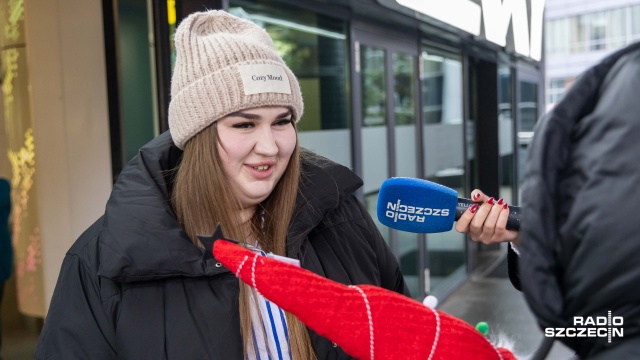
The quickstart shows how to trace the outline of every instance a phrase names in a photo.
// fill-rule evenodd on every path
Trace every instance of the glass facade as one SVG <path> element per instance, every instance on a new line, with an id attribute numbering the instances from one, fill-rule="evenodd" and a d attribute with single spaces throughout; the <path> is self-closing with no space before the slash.
<path id="1" fill-rule="evenodd" d="M 393 51 L 391 55 L 393 83 L 393 91 L 391 98 L 393 104 L 394 124 L 395 176 L 404 177 L 418 177 L 417 161 L 418 149 L 416 142 L 416 119 L 417 81 L 417 67 L 416 56 L 401 52 Z M 424 291 L 421 284 L 423 265 L 421 259 L 424 255 L 420 243 L 421 239 L 417 234 L 399 231 L 397 235 L 397 253 L 400 260 L 401 268 L 411 292 L 419 297 Z"/>
<path id="2" fill-rule="evenodd" d="M 498 69 L 498 133 L 499 155 L 499 196 L 505 200 L 508 204 L 514 204 L 515 175 L 514 140 L 515 131 L 512 104 L 513 99 L 512 72 L 511 68 L 507 65 L 501 64 Z"/>
<path id="3" fill-rule="evenodd" d="M 578 54 L 580 53 L 621 48 L 640 39 L 640 5 L 636 5 L 579 15 L 566 18 L 552 19 L 547 22 L 546 40 L 548 55 Z"/>
<path id="4" fill-rule="evenodd" d="M 415 130 L 416 124 L 416 56 L 390 49 L 388 45 L 379 47 L 368 45 L 359 45 L 361 103 L 362 123 L 362 169 L 365 186 L 365 205 L 378 225 L 379 229 L 397 256 L 406 281 L 412 293 L 417 295 L 424 292 L 421 282 L 421 253 L 417 234 L 393 231 L 377 222 L 376 209 L 379 186 L 391 176 L 417 177 L 417 154 Z M 393 141 L 388 140 L 392 133 Z M 393 143 L 393 151 L 389 150 Z"/>
<path id="5" fill-rule="evenodd" d="M 525 161 L 528 155 L 528 148 L 533 136 L 533 131 L 539 115 L 539 109 L 538 90 L 539 84 L 531 81 L 523 80 L 518 82 L 519 94 L 517 105 L 518 117 L 518 131 L 517 138 L 519 147 L 518 178 L 518 184 L 521 184 L 524 179 L 525 167 Z"/>
<path id="6" fill-rule="evenodd" d="M 425 174 L 425 179 L 447 186 L 457 191 L 462 198 L 466 192 L 465 152 L 465 140 L 463 114 L 463 83 L 462 62 L 459 56 L 438 51 L 424 46 L 421 52 L 421 60 L 422 74 L 421 78 L 422 114 L 424 121 L 423 130 L 423 154 Z M 466 274 L 466 247 L 465 236 L 455 231 L 450 231 L 445 233 L 427 234 L 428 257 L 430 280 L 430 293 L 439 296 Z"/>
<path id="7" fill-rule="evenodd" d="M 388 131 L 386 126 L 387 122 L 386 69 L 386 50 L 361 44 L 359 53 L 360 69 L 362 128 L 362 176 L 365 182 L 364 197 L 366 207 L 371 215 L 376 221 L 378 227 L 385 239 L 390 244 L 391 230 L 377 221 L 376 208 L 379 186 L 389 176 L 388 171 L 389 165 L 387 139 Z"/>
<path id="8" fill-rule="evenodd" d="M 549 81 L 547 93 L 547 103 L 551 106 L 555 104 L 561 100 L 564 94 L 567 87 L 566 83 L 568 82 L 564 79 L 551 79 Z"/>
<path id="9" fill-rule="evenodd" d="M 639 5 L 632 7 L 630 10 L 630 21 L 631 35 L 632 39 L 636 40 L 640 39 L 640 5 Z"/>
<path id="10" fill-rule="evenodd" d="M 387 112 L 387 93 L 386 50 L 370 46 L 360 45 L 361 83 L 362 94 L 361 98 L 362 118 L 362 175 L 365 182 L 375 186 L 365 188 L 365 195 L 369 204 L 369 197 L 374 196 L 379 186 L 389 175 L 389 161 L 387 149 L 388 145 Z"/>

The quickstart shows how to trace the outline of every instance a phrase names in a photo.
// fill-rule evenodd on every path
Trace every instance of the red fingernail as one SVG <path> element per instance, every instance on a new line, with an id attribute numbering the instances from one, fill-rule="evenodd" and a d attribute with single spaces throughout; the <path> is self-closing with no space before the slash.
<path id="1" fill-rule="evenodd" d="M 473 199 L 476 200 L 478 200 L 480 197 L 481 196 L 479 192 L 477 192 L 477 193 L 473 195 Z"/>
<path id="2" fill-rule="evenodd" d="M 503 206 L 504 209 L 508 209 L 508 204 L 505 202 Z"/>
<path id="3" fill-rule="evenodd" d="M 469 210 L 471 213 L 475 213 L 476 212 L 478 208 L 478 204 L 474 204 L 472 207 L 471 206 Z"/>
<path id="4" fill-rule="evenodd" d="M 502 205 L 504 201 L 503 198 L 500 198 L 498 202 L 497 203 L 498 205 Z"/>
<path id="5" fill-rule="evenodd" d="M 495 200 L 492 196 L 487 202 L 488 204 L 493 205 L 495 201 Z"/>

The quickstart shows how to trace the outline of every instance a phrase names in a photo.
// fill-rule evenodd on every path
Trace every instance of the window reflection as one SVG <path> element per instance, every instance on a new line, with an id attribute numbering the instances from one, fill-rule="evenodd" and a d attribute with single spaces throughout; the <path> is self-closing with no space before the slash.
<path id="1" fill-rule="evenodd" d="M 452 124 L 462 124 L 462 69 L 460 60 L 449 58 L 434 54 L 425 50 L 422 54 L 423 75 L 422 79 L 423 109 L 423 116 L 427 124 L 443 123 Z"/>
<path id="2" fill-rule="evenodd" d="M 396 167 L 395 176 L 412 177 L 417 177 L 417 152 L 415 128 L 416 121 L 415 94 L 416 73 L 415 66 L 415 56 L 408 54 L 394 52 L 392 55 L 392 63 L 394 82 L 394 91 L 393 98 L 395 122 L 395 153 Z"/>
<path id="3" fill-rule="evenodd" d="M 386 87 L 385 64 L 385 50 L 362 45 L 361 50 L 361 62 L 362 84 L 363 122 L 363 127 L 386 125 Z"/>
<path id="4" fill-rule="evenodd" d="M 462 64 L 459 57 L 424 48 L 421 55 L 423 73 L 421 78 L 422 96 L 422 114 L 424 118 L 423 138 L 425 175 L 428 180 L 453 188 L 460 194 L 465 193 L 464 141 L 463 117 Z M 454 231 L 444 233 L 428 234 L 427 241 L 431 291 L 436 297 L 446 292 L 466 274 L 466 255 L 465 236 Z"/>
<path id="5" fill-rule="evenodd" d="M 533 131 L 538 118 L 538 84 L 526 81 L 519 81 L 518 117 L 518 142 L 519 146 L 518 155 L 518 182 L 522 184 L 525 170 L 525 165 L 528 154 L 528 147 L 533 136 Z"/>
<path id="6" fill-rule="evenodd" d="M 547 22 L 546 42 L 549 55 L 576 54 L 590 51 L 611 50 L 623 47 L 640 39 L 640 4 L 567 17 L 552 19 Z"/>
<path id="7" fill-rule="evenodd" d="M 414 57 L 408 54 L 398 53 L 393 53 L 392 57 L 393 61 L 394 87 L 394 102 L 395 124 L 400 125 L 415 124 L 414 87 L 415 72 L 414 67 Z"/>
<path id="8" fill-rule="evenodd" d="M 388 167 L 386 115 L 386 93 L 385 50 L 361 44 L 360 49 L 361 79 L 361 110 L 363 118 L 362 137 L 362 152 L 365 205 L 388 244 L 390 240 L 390 229 L 377 222 L 376 209 L 379 188 L 383 181 L 388 178 Z"/>
<path id="9" fill-rule="evenodd" d="M 367 45 L 360 45 L 361 76 L 363 125 L 362 132 L 362 147 L 363 167 L 364 193 L 367 194 L 378 191 L 380 184 L 389 177 L 388 170 L 388 160 L 386 117 L 386 91 L 385 50 Z"/>
<path id="10" fill-rule="evenodd" d="M 417 155 L 418 149 L 416 145 L 416 121 L 415 92 L 417 79 L 416 72 L 416 56 L 404 53 L 392 52 L 393 87 L 394 91 L 393 98 L 395 124 L 394 128 L 395 138 L 395 176 L 412 177 L 417 177 Z M 400 262 L 401 270 L 405 276 L 405 280 L 411 292 L 417 299 L 422 300 L 425 295 L 420 283 L 422 268 L 421 257 L 423 257 L 418 241 L 420 241 L 417 234 L 400 231 L 397 234 L 397 252 Z"/>
<path id="11" fill-rule="evenodd" d="M 499 196 L 509 203 L 514 204 L 514 199 L 513 194 L 515 185 L 513 139 L 514 133 L 514 123 L 512 113 L 512 95 L 513 91 L 511 83 L 512 79 L 511 74 L 511 70 L 509 66 L 500 64 L 498 72 L 498 96 L 499 116 L 498 120 L 499 160 Z"/>

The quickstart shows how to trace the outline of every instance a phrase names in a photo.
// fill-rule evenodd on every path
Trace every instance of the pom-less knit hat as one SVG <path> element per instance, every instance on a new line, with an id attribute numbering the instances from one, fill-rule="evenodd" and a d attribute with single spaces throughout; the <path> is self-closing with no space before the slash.
<path id="1" fill-rule="evenodd" d="M 182 150 L 189 139 L 217 120 L 236 111 L 265 106 L 283 106 L 291 109 L 295 120 L 299 120 L 303 112 L 303 100 L 297 79 L 276 51 L 273 43 L 267 32 L 252 22 L 237 17 L 223 11 L 214 10 L 210 11 L 193 13 L 183 20 L 177 28 L 174 39 L 176 54 L 176 59 L 171 88 L 171 101 L 169 107 L 169 127 L 174 143 Z"/>

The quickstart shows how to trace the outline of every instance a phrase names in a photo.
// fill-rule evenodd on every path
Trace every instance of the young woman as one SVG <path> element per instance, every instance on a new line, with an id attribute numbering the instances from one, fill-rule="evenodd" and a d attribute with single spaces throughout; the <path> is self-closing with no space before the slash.
<path id="1" fill-rule="evenodd" d="M 286 314 L 242 283 L 204 248 L 199 237 L 211 235 L 219 223 L 226 236 L 261 254 L 271 253 L 299 260 L 302 267 L 343 284 L 371 284 L 409 295 L 399 267 L 365 208 L 353 194 L 363 183 L 351 170 L 299 148 L 296 126 L 304 109 L 298 81 L 277 54 L 267 33 L 252 23 L 217 10 L 189 15 L 178 27 L 175 38 L 177 59 L 172 81 L 172 99 L 169 111 L 170 131 L 149 142 L 120 174 L 103 216 L 78 239 L 65 258 L 36 352 L 36 359 L 350 359 L 340 348 L 309 330 L 293 316 Z"/>

